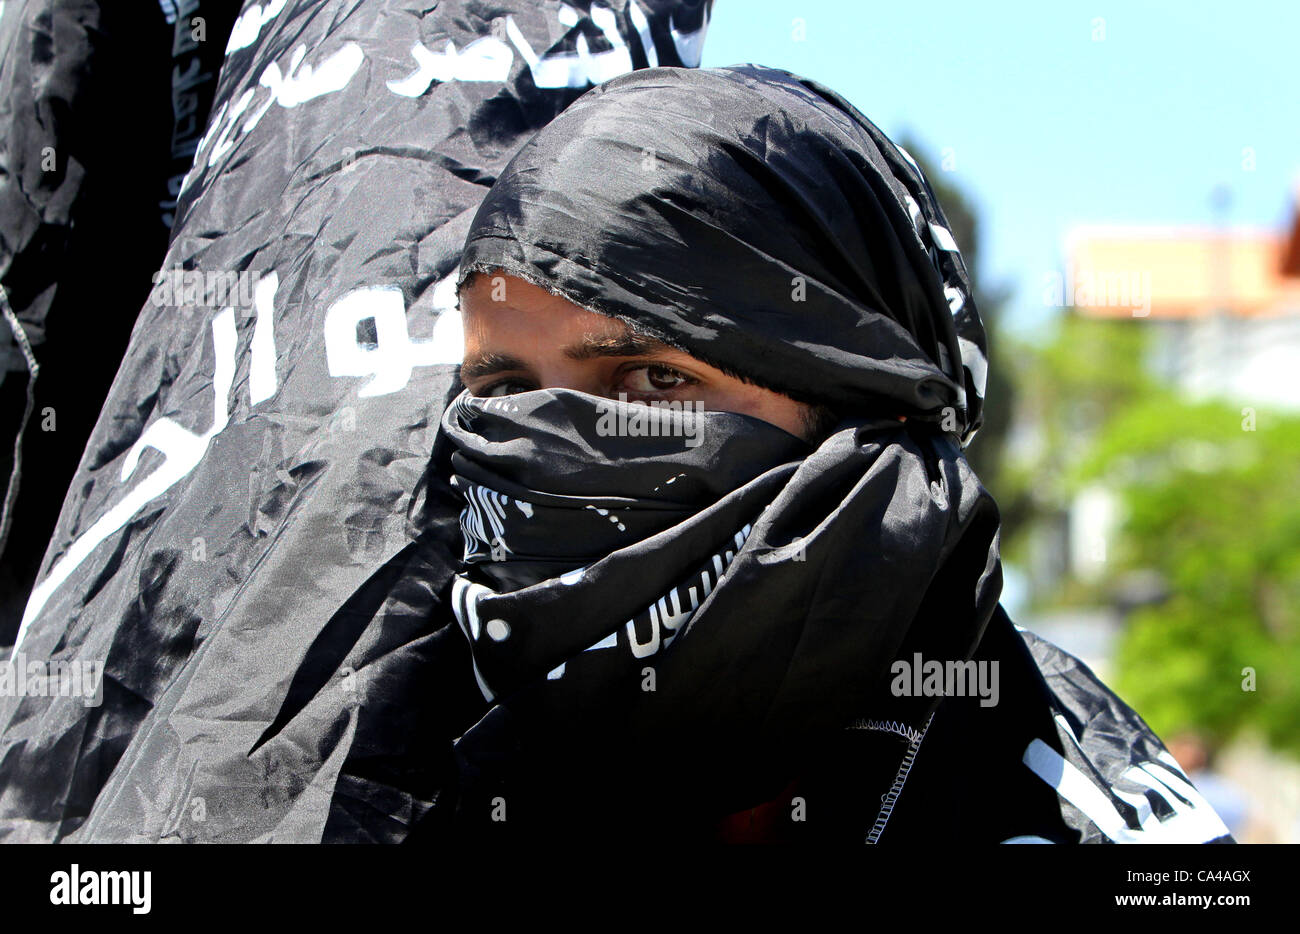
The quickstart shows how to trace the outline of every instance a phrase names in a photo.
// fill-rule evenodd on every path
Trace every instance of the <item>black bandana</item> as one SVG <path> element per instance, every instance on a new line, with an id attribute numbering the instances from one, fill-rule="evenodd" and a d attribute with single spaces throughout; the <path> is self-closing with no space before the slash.
<path id="1" fill-rule="evenodd" d="M 1001 581 L 995 555 L 996 510 L 953 443 L 930 431 L 911 431 L 890 418 L 851 418 L 817 449 L 773 425 L 737 413 L 704 412 L 686 434 L 679 414 L 560 389 L 488 399 L 462 395 L 445 412 L 442 428 L 452 444 L 453 483 L 467 499 L 462 518 L 468 568 L 453 581 L 451 606 L 472 648 L 476 680 L 494 712 L 460 742 L 464 754 L 491 736 L 494 757 L 503 745 L 525 750 L 509 769 L 537 770 L 542 762 L 601 759 L 600 775 L 634 755 L 644 781 L 689 762 L 715 784 L 696 789 L 697 802 L 747 800 L 739 765 L 760 787 L 773 776 L 754 772 L 754 759 L 782 760 L 807 741 L 866 713 L 924 719 L 932 702 L 910 704 L 887 695 L 888 666 L 911 637 L 947 658 L 967 658 L 995 601 Z"/>
<path id="2" fill-rule="evenodd" d="M 459 277 L 499 268 L 592 310 L 618 317 L 708 363 L 799 399 L 929 422 L 969 443 L 980 425 L 987 368 L 986 341 L 962 258 L 932 190 L 912 158 L 840 96 L 819 84 L 775 69 L 749 65 L 715 69 L 650 68 L 613 79 L 585 94 L 521 149 L 486 196 L 468 235 Z"/>
<path id="3" fill-rule="evenodd" d="M 513 591 L 595 563 L 611 553 L 681 524 L 749 482 L 762 491 L 792 472 L 792 466 L 763 482 L 755 479 L 766 470 L 799 461 L 813 450 L 808 443 L 775 426 L 744 414 L 697 409 L 692 403 L 672 408 L 614 401 L 567 390 L 547 390 L 497 398 L 476 398 L 464 392 L 443 414 L 443 430 L 454 445 L 452 483 L 468 501 L 461 520 L 466 560 L 490 586 Z M 765 505 L 760 491 L 743 497 L 742 503 Z M 755 517 L 737 513 L 733 518 L 737 527 Z"/>
<path id="4" fill-rule="evenodd" d="M 469 235 L 461 273 L 502 269 L 796 399 L 832 404 L 845 417 L 816 449 L 780 429 L 741 414 L 706 413 L 696 445 L 668 430 L 673 415 L 557 389 L 490 399 L 461 396 L 443 418 L 456 483 L 464 497 L 465 566 L 449 597 L 471 649 L 487 713 L 455 744 L 465 784 L 480 795 L 533 793 L 557 814 L 559 795 L 590 810 L 612 789 L 638 788 L 637 805 L 722 814 L 777 791 L 808 746 L 860 717 L 890 718 L 923 730 L 938 699 L 891 696 L 889 663 L 918 651 L 938 661 L 970 659 L 1001 593 L 997 509 L 960 452 L 980 424 L 984 340 L 962 263 L 932 192 L 910 159 L 842 99 L 815 84 L 772 69 L 747 66 L 716 70 L 651 69 L 607 82 L 579 100 L 520 151 L 488 194 Z M 633 408 L 664 431 L 632 430 Z"/>

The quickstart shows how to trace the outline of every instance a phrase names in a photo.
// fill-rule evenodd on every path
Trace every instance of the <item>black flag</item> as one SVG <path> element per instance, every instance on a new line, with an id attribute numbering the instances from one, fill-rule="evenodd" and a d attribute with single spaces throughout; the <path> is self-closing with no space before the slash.
<path id="1" fill-rule="evenodd" d="M 165 0 L 161 5 L 103 0 L 11 0 L 0 8 L 0 181 L 0 646 L 12 646 L 25 603 L 73 476 L 166 247 L 179 187 L 205 128 L 230 27 L 239 11 L 240 0 Z"/>
<path id="2" fill-rule="evenodd" d="M 211 118 L 178 190 L 171 243 L 77 472 L 22 621 L 13 659 L 85 674 L 90 696 L 44 696 L 26 688 L 0 700 L 0 833 L 8 840 L 147 841 L 400 840 L 437 795 L 437 741 L 456 720 L 452 689 L 469 676 L 439 646 L 458 633 L 432 627 L 430 580 L 459 550 L 452 492 L 423 480 L 461 347 L 452 285 L 467 224 L 496 174 L 523 141 L 592 85 L 637 67 L 699 65 L 709 0 L 542 3 L 264 0 L 246 5 L 231 30 Z"/>

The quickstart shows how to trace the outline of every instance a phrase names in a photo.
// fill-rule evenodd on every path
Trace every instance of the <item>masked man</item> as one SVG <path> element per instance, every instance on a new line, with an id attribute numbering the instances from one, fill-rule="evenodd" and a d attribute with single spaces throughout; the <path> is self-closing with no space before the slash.
<path id="1" fill-rule="evenodd" d="M 447 590 L 479 697 L 453 749 L 456 776 L 426 825 L 471 835 L 724 840 L 1054 842 L 1231 841 L 1225 829 L 1142 720 L 1074 659 L 1013 625 L 1001 609 L 997 507 L 962 455 L 981 423 L 987 346 L 963 261 L 934 195 L 915 162 L 842 98 L 818 83 L 752 65 L 707 70 L 653 68 L 615 78 L 586 94 L 523 147 L 488 193 L 468 234 L 459 279 L 466 348 L 462 391 L 442 418 L 452 486 L 463 496 L 464 563 Z"/>

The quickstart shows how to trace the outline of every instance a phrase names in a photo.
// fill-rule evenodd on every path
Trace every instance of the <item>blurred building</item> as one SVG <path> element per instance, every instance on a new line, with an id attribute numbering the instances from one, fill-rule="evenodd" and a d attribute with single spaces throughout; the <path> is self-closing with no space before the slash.
<path id="1" fill-rule="evenodd" d="M 1300 205 L 1293 201 L 1290 226 L 1282 230 L 1166 228 L 1078 228 L 1067 238 L 1067 266 L 1074 278 L 1077 311 L 1086 316 L 1144 318 L 1154 332 L 1152 370 L 1196 399 L 1219 397 L 1247 404 L 1300 410 Z"/>

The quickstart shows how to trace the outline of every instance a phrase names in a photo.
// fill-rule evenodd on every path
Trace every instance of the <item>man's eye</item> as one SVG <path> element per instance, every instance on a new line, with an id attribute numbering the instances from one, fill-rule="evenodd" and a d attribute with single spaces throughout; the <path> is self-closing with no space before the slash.
<path id="1" fill-rule="evenodd" d="M 694 383 L 695 380 L 669 367 L 661 365 L 649 365 L 627 371 L 625 375 L 625 387 L 628 392 L 650 393 L 667 391 Z"/>
<path id="2" fill-rule="evenodd" d="M 531 387 L 519 380 L 513 379 L 507 379 L 492 384 L 473 394 L 480 397 L 496 397 L 529 391 Z"/>

